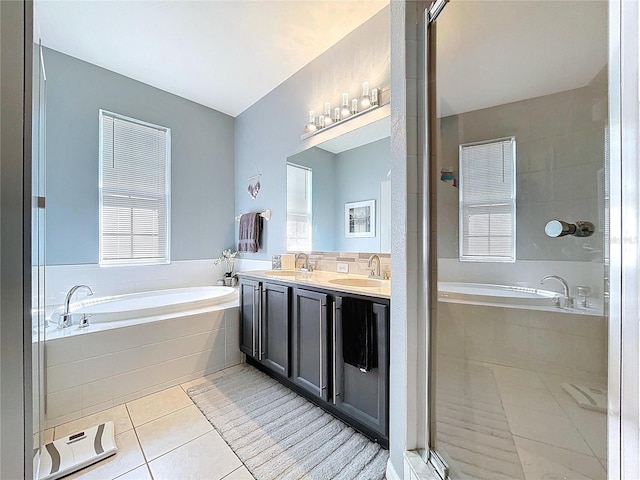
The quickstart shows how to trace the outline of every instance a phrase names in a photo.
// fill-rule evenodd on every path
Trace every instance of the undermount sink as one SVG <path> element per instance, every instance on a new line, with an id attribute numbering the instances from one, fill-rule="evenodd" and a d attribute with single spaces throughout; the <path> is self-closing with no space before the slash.
<path id="1" fill-rule="evenodd" d="M 364 278 L 340 278 L 327 281 L 333 284 L 345 286 L 360 287 L 380 287 L 384 285 L 384 281 L 380 280 Z"/>
<path id="2" fill-rule="evenodd" d="M 294 270 L 269 270 L 271 271 L 267 271 L 263 272 L 267 275 L 276 276 L 295 276 L 300 274 L 304 272 L 302 272 Z"/>

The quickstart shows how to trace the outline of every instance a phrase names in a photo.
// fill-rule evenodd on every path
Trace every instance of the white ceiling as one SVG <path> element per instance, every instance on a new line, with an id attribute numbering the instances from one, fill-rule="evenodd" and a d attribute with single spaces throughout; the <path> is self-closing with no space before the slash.
<path id="1" fill-rule="evenodd" d="M 162 1 L 82 0 L 78 1 L 36 0 L 36 35 L 40 35 L 45 46 L 234 116 L 239 114 L 387 5 L 389 0 L 254 0 Z"/>
<path id="2" fill-rule="evenodd" d="M 445 116 L 569 90 L 585 86 L 605 67 L 607 60 L 607 13 L 608 5 L 606 1 L 539 1 L 496 1 L 454 0 L 448 3 L 436 21 L 438 116 Z"/>

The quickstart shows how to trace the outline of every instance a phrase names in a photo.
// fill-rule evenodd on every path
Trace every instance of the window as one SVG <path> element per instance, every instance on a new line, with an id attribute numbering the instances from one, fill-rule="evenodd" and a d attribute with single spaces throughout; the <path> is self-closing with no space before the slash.
<path id="1" fill-rule="evenodd" d="M 516 258 L 515 217 L 516 209 L 515 198 L 515 137 L 460 145 L 459 158 L 460 183 L 459 200 L 460 261 L 514 262 Z"/>
<path id="2" fill-rule="evenodd" d="M 100 265 L 158 264 L 169 263 L 170 173 L 170 129 L 100 110 L 100 178 L 99 182 L 100 196 Z"/>
<path id="3" fill-rule="evenodd" d="M 287 251 L 311 251 L 312 241 L 312 171 L 310 168 L 288 163 L 287 166 Z"/>

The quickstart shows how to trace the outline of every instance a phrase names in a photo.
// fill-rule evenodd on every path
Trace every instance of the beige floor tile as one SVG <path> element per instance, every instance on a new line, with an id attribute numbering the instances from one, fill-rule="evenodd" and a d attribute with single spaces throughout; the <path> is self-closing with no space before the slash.
<path id="1" fill-rule="evenodd" d="M 525 408 L 508 405 L 504 405 L 504 407 L 511 430 L 514 435 L 518 436 L 550 445 L 567 449 L 587 455 L 592 455 L 591 450 L 568 417 L 533 411 Z"/>
<path id="2" fill-rule="evenodd" d="M 109 421 L 113 421 L 116 435 L 120 434 L 132 429 L 133 427 L 126 408 L 123 404 L 110 409 L 63 424 L 55 427 L 55 440 L 72 434 L 93 426 Z"/>
<path id="3" fill-rule="evenodd" d="M 225 476 L 223 480 L 255 480 L 251 474 L 246 467 L 242 466 L 231 473 L 229 475 Z"/>
<path id="4" fill-rule="evenodd" d="M 150 462 L 149 466 L 154 480 L 173 480 L 177 479 L 184 480 L 218 480 L 242 466 L 241 462 L 216 431 L 212 431 Z"/>
<path id="5" fill-rule="evenodd" d="M 193 404 L 181 387 L 177 386 L 172 388 L 158 392 L 130 402 L 126 404 L 133 423 L 134 427 L 138 426 Z"/>
<path id="6" fill-rule="evenodd" d="M 131 471 L 126 473 L 123 475 L 116 478 L 116 480 L 152 480 L 152 478 L 147 465 L 145 464 Z"/>
<path id="7" fill-rule="evenodd" d="M 564 478 L 574 480 L 606 480 L 606 472 L 596 457 L 584 455 L 568 450 L 548 445 L 519 437 L 514 437 L 518 452 L 527 480 L 551 478 Z"/>
<path id="8" fill-rule="evenodd" d="M 193 405 L 167 415 L 136 428 L 139 440 L 147 460 L 150 461 L 214 429 L 208 421 L 195 405 Z"/>
<path id="9" fill-rule="evenodd" d="M 55 429 L 51 428 L 46 430 L 42 433 L 42 444 L 51 443 L 54 439 L 54 430 Z"/>
<path id="10" fill-rule="evenodd" d="M 142 465 L 144 465 L 145 461 L 134 431 L 130 430 L 116 436 L 116 442 L 118 449 L 116 454 L 77 472 L 71 476 L 65 477 L 65 480 L 81 479 L 84 480 L 110 480 L 133 470 Z"/>

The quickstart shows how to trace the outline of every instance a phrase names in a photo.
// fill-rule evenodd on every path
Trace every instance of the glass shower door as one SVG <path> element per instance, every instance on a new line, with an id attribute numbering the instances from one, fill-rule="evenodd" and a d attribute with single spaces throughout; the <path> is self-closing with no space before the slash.
<path id="1" fill-rule="evenodd" d="M 607 2 L 472 1 L 450 0 L 428 29 L 431 212 L 431 257 L 437 264 L 433 281 L 431 327 L 430 446 L 447 464 L 450 479 L 607 479 L 607 384 L 608 156 Z"/>

